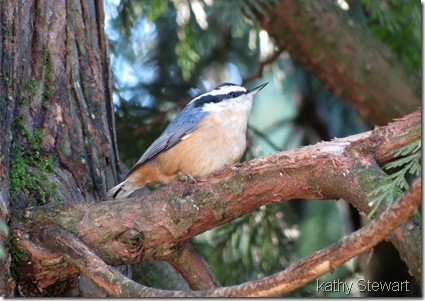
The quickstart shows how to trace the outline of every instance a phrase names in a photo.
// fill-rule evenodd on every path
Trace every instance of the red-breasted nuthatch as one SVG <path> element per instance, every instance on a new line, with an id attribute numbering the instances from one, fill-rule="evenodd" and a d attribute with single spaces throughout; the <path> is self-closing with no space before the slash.
<path id="1" fill-rule="evenodd" d="M 175 118 L 168 126 L 158 139 L 150 146 L 120 184 L 112 188 L 108 193 L 108 198 L 125 198 L 136 190 L 150 184 L 162 183 L 166 184 L 176 179 L 179 173 L 186 174 L 197 177 L 203 176 L 237 162 L 242 156 L 246 148 L 246 134 L 248 118 L 252 105 L 254 95 L 264 87 L 267 83 L 250 90 L 236 84 L 226 83 L 216 87 L 211 91 L 194 98 Z"/>

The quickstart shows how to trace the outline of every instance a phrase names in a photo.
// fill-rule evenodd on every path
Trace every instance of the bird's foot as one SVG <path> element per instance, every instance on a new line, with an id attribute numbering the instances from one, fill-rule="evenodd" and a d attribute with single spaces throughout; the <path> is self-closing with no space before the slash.
<path id="1" fill-rule="evenodd" d="M 180 171 L 178 171 L 177 174 L 177 179 L 181 181 L 183 181 L 187 184 L 189 181 L 195 184 L 197 184 L 197 180 L 190 174 L 186 174 Z"/>
<path id="2" fill-rule="evenodd" d="M 196 188 L 197 184 L 197 180 L 190 174 L 186 174 L 180 171 L 178 171 L 177 175 L 177 179 L 184 182 L 186 186 L 186 188 L 183 193 L 182 197 L 184 197 L 190 195 Z M 195 188 L 191 185 L 189 184 L 194 184 Z"/>

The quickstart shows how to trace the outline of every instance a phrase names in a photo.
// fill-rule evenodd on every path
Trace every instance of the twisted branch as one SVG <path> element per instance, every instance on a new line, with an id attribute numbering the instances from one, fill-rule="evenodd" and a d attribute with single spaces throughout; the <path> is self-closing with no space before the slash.
<path id="1" fill-rule="evenodd" d="M 267 297 L 280 295 L 291 291 L 326 273 L 331 272 L 343 263 L 376 245 L 414 213 L 421 201 L 421 177 L 418 177 L 407 192 L 395 203 L 393 207 L 364 227 L 325 249 L 311 255 L 292 267 L 268 277 L 234 286 L 209 290 L 188 292 L 160 290 L 143 286 L 127 278 L 105 263 L 70 232 L 55 226 L 47 227 L 41 231 L 41 237 L 47 246 L 64 254 L 67 261 L 75 266 L 87 277 L 93 281 L 110 296 L 129 297 Z"/>

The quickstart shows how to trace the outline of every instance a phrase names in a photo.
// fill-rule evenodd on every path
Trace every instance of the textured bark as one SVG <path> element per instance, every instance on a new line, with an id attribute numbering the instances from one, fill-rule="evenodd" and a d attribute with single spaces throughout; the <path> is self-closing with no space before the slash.
<path id="1" fill-rule="evenodd" d="M 399 59 L 395 57 L 387 47 L 372 36 L 365 28 L 359 25 L 331 1 L 327 0 L 281 0 L 271 10 L 264 6 L 265 14 L 258 12 L 257 16 L 261 25 L 275 41 L 278 46 L 288 51 L 292 57 L 318 77 L 327 88 L 353 106 L 364 120 L 372 124 L 383 125 L 395 118 L 403 116 L 417 109 L 421 104 L 420 78 L 407 68 Z"/>
<path id="2" fill-rule="evenodd" d="M 182 196 L 188 189 L 187 185 L 179 182 L 172 183 L 159 190 L 140 197 L 130 198 L 125 201 L 110 201 L 94 204 L 83 203 L 74 205 L 60 203 L 31 208 L 26 211 L 27 221 L 26 225 L 14 228 L 15 236 L 28 237 L 32 240 L 38 240 L 39 233 L 45 225 L 55 224 L 74 233 L 77 237 L 108 264 L 115 265 L 135 263 L 145 260 L 163 260 L 174 246 L 181 243 L 194 236 L 235 219 L 248 212 L 263 205 L 284 200 L 301 198 L 310 199 L 345 199 L 366 215 L 371 210 L 368 195 L 376 186 L 383 174 L 375 160 L 379 162 L 386 159 L 375 155 L 380 153 L 380 147 L 390 149 L 389 142 L 398 140 L 392 139 L 412 130 L 411 126 L 420 120 L 422 114 L 418 111 L 385 127 L 377 128 L 373 131 L 259 158 L 227 168 L 200 180 L 189 195 Z M 417 238 L 421 231 L 420 227 L 409 220 L 388 237 L 394 243 L 413 275 L 420 281 L 420 242 Z M 403 138 L 405 143 L 419 138 L 411 135 Z M 384 212 L 383 205 L 377 212 Z"/>
<path id="3" fill-rule="evenodd" d="M 173 248 L 174 252 L 168 256 L 168 261 L 186 280 L 189 283 L 192 290 L 204 290 L 216 288 L 220 286 L 219 281 L 206 262 L 191 242 L 187 241 L 177 248 Z"/>
<path id="4" fill-rule="evenodd" d="M 44 201 L 59 200 L 64 203 L 98 202 L 104 199 L 105 193 L 115 182 L 119 173 L 117 150 L 114 137 L 112 102 L 110 92 L 110 74 L 107 42 L 103 28 L 103 2 L 99 0 L 77 0 L 61 1 L 39 0 L 7 0 L 0 2 L 1 27 L 0 34 L 0 120 L 0 150 L 2 155 L 0 159 L 0 217 L 5 217 L 5 208 L 9 208 L 18 212 L 27 206 L 43 204 L 43 200 L 34 187 L 25 182 L 20 189 L 11 190 L 10 181 L 17 163 L 18 153 L 24 157 L 39 158 L 51 160 L 51 168 L 44 170 L 40 165 L 24 163 L 25 172 L 35 176 L 43 175 L 46 177 L 35 183 L 47 192 L 47 185 L 57 185 L 54 191 L 46 194 Z M 4 273 L 6 269 L 1 268 L 0 289 L 4 292 Z M 23 216 L 15 216 L 19 221 Z"/>
<path id="5" fill-rule="evenodd" d="M 369 249 L 375 245 L 416 211 L 421 201 L 421 177 L 418 177 L 407 192 L 389 209 L 366 226 L 325 249 L 314 253 L 292 267 L 268 277 L 234 286 L 195 292 L 172 291 L 160 290 L 143 286 L 128 279 L 107 265 L 86 246 L 68 231 L 56 226 L 49 226 L 41 231 L 41 237 L 47 246 L 53 249 L 60 250 L 65 256 L 66 260 L 78 267 L 80 271 L 91 279 L 110 296 L 133 297 L 265 297 L 276 296 L 293 290 L 326 273 L 333 272 L 335 268 L 357 255 Z"/>

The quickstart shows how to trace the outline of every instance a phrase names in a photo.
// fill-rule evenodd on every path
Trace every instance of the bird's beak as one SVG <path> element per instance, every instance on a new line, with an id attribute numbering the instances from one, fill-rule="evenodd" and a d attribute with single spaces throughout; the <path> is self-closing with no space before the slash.
<path id="1" fill-rule="evenodd" d="M 258 92 L 268 84 L 268 82 L 265 82 L 267 83 L 262 84 L 255 88 L 250 90 L 248 90 L 246 94 L 249 95 L 254 95 Z"/>

